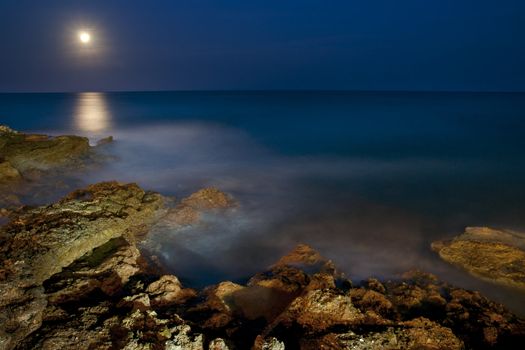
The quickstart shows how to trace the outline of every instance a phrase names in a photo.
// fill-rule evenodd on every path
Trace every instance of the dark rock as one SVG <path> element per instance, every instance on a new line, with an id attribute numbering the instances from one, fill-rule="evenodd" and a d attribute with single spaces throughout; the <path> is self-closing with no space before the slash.
<path id="1" fill-rule="evenodd" d="M 113 136 L 109 136 L 104 138 L 103 138 L 99 140 L 96 142 L 96 146 L 101 146 L 106 145 L 112 143 L 113 143 L 114 139 Z"/>

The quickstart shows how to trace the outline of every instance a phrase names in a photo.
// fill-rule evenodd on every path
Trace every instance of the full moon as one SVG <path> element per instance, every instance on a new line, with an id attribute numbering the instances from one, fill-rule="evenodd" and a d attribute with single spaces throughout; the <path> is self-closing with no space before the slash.
<path id="1" fill-rule="evenodd" d="M 79 32 L 79 39 L 81 43 L 86 44 L 90 42 L 91 40 L 91 36 L 88 32 L 82 31 L 83 32 Z"/>

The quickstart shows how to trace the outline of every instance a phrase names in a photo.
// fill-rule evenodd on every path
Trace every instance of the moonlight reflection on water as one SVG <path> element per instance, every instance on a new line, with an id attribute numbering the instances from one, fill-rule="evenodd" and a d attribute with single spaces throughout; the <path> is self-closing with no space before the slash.
<path id="1" fill-rule="evenodd" d="M 106 131 L 111 126 L 111 115 L 107 104 L 105 95 L 103 93 L 91 92 L 87 92 L 83 93 L 78 93 L 76 101 L 74 115 L 74 123 L 76 128 L 82 132 L 89 134 L 97 134 Z"/>

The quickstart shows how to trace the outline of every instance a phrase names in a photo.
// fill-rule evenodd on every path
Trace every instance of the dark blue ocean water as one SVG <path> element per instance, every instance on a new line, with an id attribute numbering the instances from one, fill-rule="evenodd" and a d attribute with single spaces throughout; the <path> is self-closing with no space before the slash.
<path id="1" fill-rule="evenodd" d="M 94 140 L 112 134 L 117 141 L 106 151 L 116 158 L 105 167 L 86 175 L 82 182 L 106 180 L 136 181 L 146 188 L 179 197 L 205 186 L 213 185 L 232 193 L 242 203 L 238 213 L 228 218 L 210 217 L 208 228 L 159 233 L 155 248 L 168 267 L 190 285 L 199 286 L 225 279 L 242 280 L 267 265 L 298 242 L 309 243 L 334 261 L 355 280 L 369 276 L 391 277 L 407 269 L 417 267 L 437 273 L 443 278 L 466 287 L 480 289 L 523 313 L 525 302 L 522 296 L 475 280 L 440 261 L 429 248 L 431 240 L 450 237 L 462 232 L 465 226 L 489 226 L 525 231 L 525 94 L 515 93 L 295 92 L 137 92 L 130 93 L 34 94 L 0 94 L 0 123 L 21 130 L 55 134 L 68 133 L 86 135 Z"/>

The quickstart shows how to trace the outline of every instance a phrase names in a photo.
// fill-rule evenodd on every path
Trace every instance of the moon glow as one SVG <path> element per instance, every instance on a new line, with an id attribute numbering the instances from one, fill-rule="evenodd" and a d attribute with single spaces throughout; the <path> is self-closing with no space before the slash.
<path id="1" fill-rule="evenodd" d="M 91 36 L 88 32 L 84 31 L 80 31 L 78 35 L 80 42 L 84 44 L 88 44 L 91 40 Z"/>

